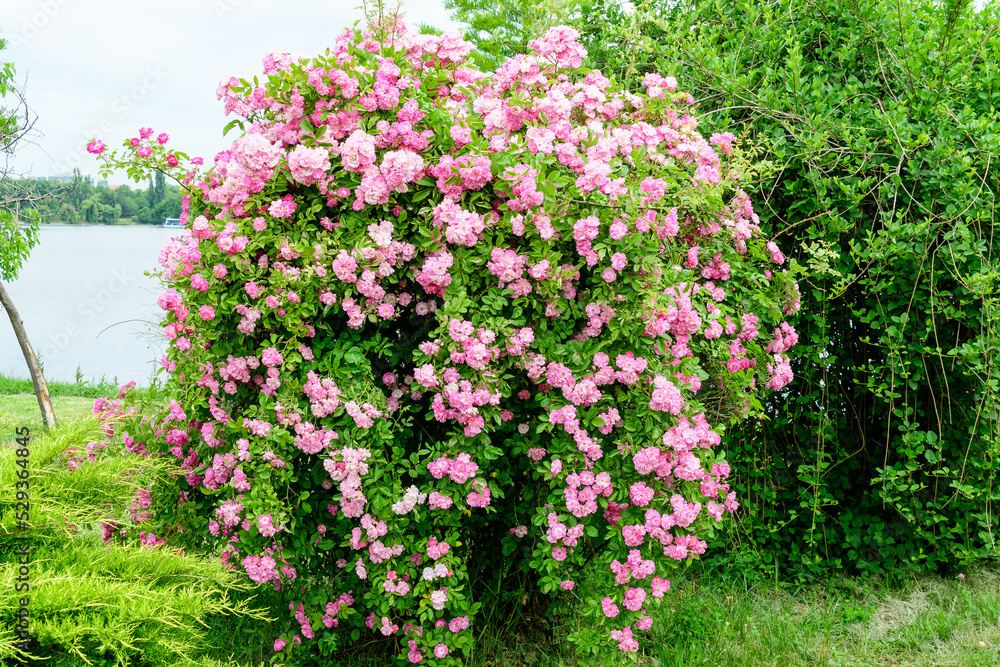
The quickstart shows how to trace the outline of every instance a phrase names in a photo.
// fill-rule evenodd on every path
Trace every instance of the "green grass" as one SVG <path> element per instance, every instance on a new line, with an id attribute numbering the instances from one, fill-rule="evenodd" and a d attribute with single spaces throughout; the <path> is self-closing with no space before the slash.
<path id="1" fill-rule="evenodd" d="M 233 664 L 233 660 L 218 651 L 217 642 L 205 620 L 236 614 L 245 617 L 249 610 L 247 602 L 233 599 L 233 593 L 240 594 L 234 576 L 218 563 L 157 550 L 103 544 L 97 536 L 78 536 L 36 545 L 31 573 L 32 583 L 31 609 L 34 620 L 32 631 L 39 646 L 34 652 L 54 665 L 81 665 L 84 657 L 116 664 L 166 665 L 210 665 Z M 0 568 L 0 609 L 9 610 L 17 606 L 14 590 L 15 567 Z M 0 646 L 0 655 L 12 656 Z M 259 622 L 266 616 L 256 613 Z"/>
<path id="2" fill-rule="evenodd" d="M 814 666 L 985 667 L 1000 664 L 1000 570 L 986 569 L 969 573 L 964 580 L 935 577 L 914 578 L 900 587 L 887 587 L 876 579 L 859 580 L 845 577 L 802 587 L 738 577 L 738 573 L 700 568 L 674 579 L 671 591 L 649 611 L 655 622 L 652 629 L 642 635 L 640 652 L 634 664 L 627 656 L 601 665 L 635 664 L 652 667 L 687 667 L 706 665 L 721 667 L 810 667 Z M 595 664 L 592 659 L 578 658 L 559 636 L 574 619 L 549 619 L 527 615 L 516 625 L 492 624 L 480 629 L 480 651 L 467 663 L 474 667 L 578 667 Z M 359 660 L 343 663 L 351 667 L 372 664 Z"/>
<path id="3" fill-rule="evenodd" d="M 910 580 L 901 588 L 886 588 L 874 579 L 863 581 L 844 578 L 802 588 L 767 584 L 750 585 L 720 581 L 722 574 L 707 572 L 677 582 L 654 626 L 652 643 L 660 647 L 649 651 L 652 665 L 667 667 L 675 665 L 735 665 L 760 666 L 833 665 L 968 666 L 1000 664 L 1000 572 L 986 569 L 958 581 L 931 577 Z"/>
<path id="4" fill-rule="evenodd" d="M 97 382 L 85 381 L 80 379 L 72 383 L 67 382 L 51 381 L 46 382 L 51 397 L 65 396 L 86 397 L 94 399 L 105 396 L 114 396 L 118 394 L 120 388 L 116 377 L 111 380 L 103 378 Z M 34 394 L 34 388 L 30 379 L 12 378 L 0 373 L 0 395 L 23 394 Z"/>
<path id="5" fill-rule="evenodd" d="M 41 414 L 34 392 L 34 388 L 30 380 L 13 378 L 0 374 L 0 443 L 13 440 L 16 427 L 27 426 L 34 433 L 43 431 Z M 112 380 L 103 379 L 99 382 L 79 381 L 74 383 L 54 382 L 47 382 L 57 421 L 73 421 L 91 413 L 95 400 L 102 397 L 117 398 L 121 387 L 116 378 Z M 159 385 L 154 384 L 145 389 L 147 397 L 155 397 Z"/>
<path id="6" fill-rule="evenodd" d="M 108 507 L 126 507 L 136 487 L 164 474 L 164 460 L 110 455 L 70 472 L 63 451 L 102 438 L 100 422 L 89 414 L 93 399 L 77 397 L 79 416 L 66 418 L 50 432 L 33 432 L 28 461 L 31 516 L 28 531 L 21 530 L 16 517 L 15 483 L 21 470 L 15 463 L 16 447 L 6 436 L 0 440 L 0 664 L 11 665 L 16 654 L 11 631 L 20 595 L 14 590 L 18 564 L 11 548 L 13 534 L 29 535 L 32 545 L 30 610 L 32 615 L 33 660 L 56 666 L 91 664 L 105 666 L 199 665 L 203 667 L 231 667 L 263 664 L 265 640 L 270 638 L 273 618 L 255 599 L 257 593 L 214 558 L 172 553 L 168 550 L 102 543 L 100 524 Z M 22 419 L 34 420 L 33 396 L 0 396 L 0 412 L 5 415 L 4 425 L 13 428 Z"/>
<path id="7" fill-rule="evenodd" d="M 49 434 L 42 433 L 34 395 L 21 393 L 0 395 L 0 503 L 10 504 L 13 428 L 25 424 L 35 428 L 32 455 L 38 489 L 36 520 L 49 527 L 34 575 L 42 593 L 33 602 L 52 665 L 85 664 L 75 649 L 92 658 L 104 649 L 101 665 L 162 665 L 183 664 L 261 666 L 269 663 L 277 628 L 263 616 L 284 620 L 289 614 L 271 588 L 242 589 L 212 562 L 120 547 L 108 551 L 93 526 L 103 505 L 129 492 L 128 460 L 108 458 L 71 474 L 64 473 L 60 452 L 70 445 L 80 446 L 97 437 L 89 396 L 56 395 L 54 402 L 61 424 Z M 776 583 L 755 570 L 698 565 L 672 578 L 673 588 L 661 601 L 647 605 L 655 625 L 640 635 L 640 655 L 618 655 L 601 666 L 683 667 L 702 665 L 765 667 L 827 666 L 982 667 L 1000 664 L 1000 569 L 985 567 L 962 578 L 916 577 L 891 587 L 878 580 L 842 577 L 804 586 Z M 573 667 L 596 664 L 591 657 L 578 657 L 564 637 L 583 622 L 572 600 L 556 614 L 548 614 L 523 577 L 507 575 L 486 598 L 476 625 L 477 647 L 466 663 L 471 667 Z M 332 663 L 346 667 L 373 667 L 389 664 L 390 646 L 377 638 L 341 652 Z M 0 556 L 0 622 L 11 608 L 9 573 Z M 583 574 L 577 593 L 596 586 L 606 573 Z M 67 516 L 74 525 L 92 525 L 73 534 L 62 527 Z M 193 653 L 187 664 L 172 650 L 184 646 Z M 0 628 L 0 653 L 7 638 L 5 621 Z"/>
<path id="8" fill-rule="evenodd" d="M 15 429 L 26 426 L 35 434 L 43 432 L 43 424 L 40 410 L 35 394 L 0 395 L 0 443 L 12 441 L 15 436 Z M 94 398 L 62 395 L 53 397 L 52 402 L 57 422 L 72 422 L 92 413 Z"/>

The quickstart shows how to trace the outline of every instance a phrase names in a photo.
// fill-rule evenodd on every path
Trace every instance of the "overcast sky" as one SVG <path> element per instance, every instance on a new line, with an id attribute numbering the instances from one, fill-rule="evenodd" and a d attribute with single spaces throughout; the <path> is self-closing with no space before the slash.
<path id="1" fill-rule="evenodd" d="M 13 62 L 31 108 L 37 116 L 35 143 L 22 146 L 11 163 L 17 173 L 38 177 L 71 171 L 74 166 L 97 177 L 97 162 L 84 150 L 88 138 L 100 138 L 113 148 L 145 126 L 170 134 L 169 146 L 209 160 L 239 135 L 221 136 L 228 119 L 215 95 L 219 80 L 234 74 L 248 78 L 261 73 L 261 60 L 266 51 L 277 50 L 313 56 L 330 46 L 336 33 L 363 18 L 360 0 L 75 0 L 0 0 L 0 35 L 8 44 L 0 59 Z M 427 23 L 445 30 L 455 28 L 440 0 L 406 0 L 403 7 L 409 24 Z M 124 172 L 110 179 L 111 183 L 128 183 Z"/>

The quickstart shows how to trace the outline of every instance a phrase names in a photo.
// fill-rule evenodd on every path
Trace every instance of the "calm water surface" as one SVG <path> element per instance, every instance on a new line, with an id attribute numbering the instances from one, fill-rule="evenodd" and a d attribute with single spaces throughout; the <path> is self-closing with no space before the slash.
<path id="1" fill-rule="evenodd" d="M 162 313 L 155 301 L 164 289 L 156 278 L 145 276 L 143 272 L 159 270 L 157 259 L 162 246 L 169 238 L 180 235 L 177 229 L 141 226 L 41 226 L 39 245 L 35 247 L 16 280 L 6 286 L 15 303 L 48 380 L 74 381 L 78 367 L 85 380 L 116 377 L 122 383 L 132 380 L 146 386 L 166 347 L 157 325 Z M 28 378 L 26 365 L 7 316 L 0 308 L 0 373 Z"/>

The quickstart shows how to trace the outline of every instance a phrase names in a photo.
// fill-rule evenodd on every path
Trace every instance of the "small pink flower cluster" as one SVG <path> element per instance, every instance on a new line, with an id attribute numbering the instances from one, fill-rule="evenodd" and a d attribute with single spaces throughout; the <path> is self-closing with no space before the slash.
<path id="1" fill-rule="evenodd" d="M 271 515 L 267 514 L 263 514 L 258 517 L 257 524 L 260 534 L 266 537 L 271 537 L 284 528 L 284 526 L 274 526 Z"/>
<path id="2" fill-rule="evenodd" d="M 265 554 L 260 556 L 249 556 L 244 559 L 242 563 L 244 569 L 249 577 L 258 584 L 263 584 L 272 581 L 276 582 L 280 581 L 280 575 L 278 571 L 276 561 L 269 555 Z"/>
<path id="3" fill-rule="evenodd" d="M 588 53 L 577 41 L 580 32 L 566 26 L 559 26 L 546 32 L 543 37 L 533 40 L 529 45 L 540 57 L 553 61 L 559 68 L 576 68 L 581 66 L 582 60 Z"/>
<path id="4" fill-rule="evenodd" d="M 460 453 L 454 460 L 443 456 L 428 464 L 428 472 L 436 479 L 441 479 L 446 475 L 457 484 L 463 484 L 471 478 L 478 472 L 479 466 L 471 460 L 471 456 L 467 453 Z"/>
<path id="5" fill-rule="evenodd" d="M 774 391 L 779 391 L 793 379 L 793 373 L 791 369 L 790 360 L 786 354 L 777 354 L 773 357 L 774 363 L 767 363 L 767 370 L 770 377 L 765 387 Z"/>
<path id="6" fill-rule="evenodd" d="M 354 401 L 349 401 L 344 404 L 346 413 L 353 419 L 354 423 L 358 428 L 365 429 L 371 428 L 374 424 L 376 419 L 384 416 L 381 410 L 367 402 L 360 405 Z"/>
<path id="7" fill-rule="evenodd" d="M 466 497 L 466 502 L 470 507 L 485 508 L 490 504 L 491 498 L 491 492 L 489 487 L 485 481 L 476 479 L 472 485 L 472 490 Z"/>
<path id="8" fill-rule="evenodd" d="M 643 559 L 640 549 L 631 549 L 625 563 L 621 563 L 616 559 L 611 562 L 610 568 L 616 579 L 616 583 L 622 585 L 626 584 L 632 579 L 641 580 L 652 574 L 655 570 L 655 565 L 653 560 Z M 656 594 L 656 585 L 653 585 L 654 597 Z M 659 579 L 655 576 L 652 582 L 655 582 Z"/>
<path id="9" fill-rule="evenodd" d="M 371 457 L 371 452 L 366 449 L 345 447 L 331 452 L 331 457 L 323 460 L 323 465 L 333 481 L 339 483 L 339 489 L 342 495 L 340 506 L 345 515 L 349 517 L 360 517 L 367 499 L 361 489 L 361 478 L 368 473 L 369 467 L 366 461 Z"/>
<path id="10" fill-rule="evenodd" d="M 407 595 L 410 591 L 411 587 L 407 581 L 398 578 L 396 570 L 390 570 L 386 576 L 386 580 L 383 584 L 383 589 L 385 592 L 400 596 Z M 399 627 L 395 626 L 393 632 Z"/>
<path id="11" fill-rule="evenodd" d="M 710 137 L 709 141 L 711 145 L 718 146 L 721 151 L 725 154 L 731 153 L 733 149 L 733 143 L 735 140 L 735 136 L 730 132 L 723 133 L 713 133 Z"/>
<path id="12" fill-rule="evenodd" d="M 138 488 L 136 490 L 131 503 L 128 509 L 133 523 L 144 523 L 152 517 L 152 513 L 148 511 L 152 504 L 150 492 L 146 489 Z"/>
<path id="13" fill-rule="evenodd" d="M 486 266 L 492 274 L 498 277 L 501 288 L 509 287 L 513 292 L 515 298 L 522 297 L 533 291 L 530 282 L 522 277 L 526 266 L 527 257 L 518 254 L 513 250 L 494 248 L 491 252 L 491 258 Z"/>
<path id="14" fill-rule="evenodd" d="M 444 227 L 446 240 L 450 243 L 463 246 L 475 246 L 485 228 L 485 221 L 482 215 L 464 209 L 451 199 L 446 198 L 443 202 L 433 209 L 433 219 L 435 227 Z"/>
<path id="15" fill-rule="evenodd" d="M 583 518 L 596 512 L 598 508 L 596 501 L 600 496 L 609 497 L 614 489 L 610 475 L 607 471 L 596 474 L 588 470 L 578 473 L 572 473 L 566 476 L 564 494 L 567 510 L 576 517 Z M 552 519 L 550 514 L 550 536 L 552 528 Z M 574 545 L 567 542 L 570 546 Z"/>
<path id="16" fill-rule="evenodd" d="M 165 543 L 166 540 L 158 537 L 152 533 L 143 531 L 139 532 L 140 538 L 140 545 L 143 547 L 157 547 Z"/>
<path id="17" fill-rule="evenodd" d="M 324 179 L 331 165 L 329 152 L 321 147 L 310 148 L 299 144 L 293 150 L 289 152 L 287 157 L 289 169 L 294 180 L 303 185 L 312 185 Z"/>
<path id="18" fill-rule="evenodd" d="M 450 508 L 453 504 L 453 499 L 436 491 L 429 493 L 428 500 L 428 504 L 433 507 L 445 510 Z"/>
<path id="19" fill-rule="evenodd" d="M 341 404 L 340 396 L 341 392 L 331 378 L 320 379 L 314 371 L 308 371 L 307 381 L 303 387 L 303 391 L 309 399 L 312 413 L 317 418 L 325 417 L 333 413 Z"/>
<path id="20" fill-rule="evenodd" d="M 769 354 L 778 354 L 786 352 L 798 342 L 798 336 L 793 327 L 786 322 L 782 322 L 780 326 L 774 330 L 774 339 L 765 350 Z"/>
<path id="21" fill-rule="evenodd" d="M 236 457 L 232 452 L 228 452 L 223 455 L 217 454 L 214 455 L 212 465 L 205 470 L 203 479 L 203 483 L 205 487 L 211 490 L 217 490 L 223 486 L 233 475 L 233 471 L 236 461 Z"/>
<path id="22" fill-rule="evenodd" d="M 216 508 L 215 513 L 216 518 L 221 522 L 223 528 L 229 528 L 235 526 L 240 523 L 240 514 L 243 510 L 243 505 L 237 500 L 229 500 L 223 502 Z"/>
<path id="23" fill-rule="evenodd" d="M 679 414 L 684 404 L 684 400 L 680 390 L 675 383 L 660 375 L 656 375 L 653 380 L 654 389 L 651 395 L 649 406 L 651 410 L 664 411 L 673 414 Z"/>
<path id="24" fill-rule="evenodd" d="M 353 605 L 355 601 L 350 593 L 342 593 L 335 602 L 331 602 L 327 603 L 324 614 L 321 620 L 324 625 L 329 628 L 337 626 L 339 622 L 337 618 L 338 614 L 343 610 Z"/>
<path id="25" fill-rule="evenodd" d="M 631 627 L 627 626 L 621 630 L 612 630 L 610 634 L 612 639 L 618 641 L 620 650 L 624 652 L 637 652 L 639 647 L 638 642 L 634 639 Z"/>
<path id="26" fill-rule="evenodd" d="M 415 275 L 415 279 L 429 295 L 443 297 L 446 289 L 453 281 L 449 271 L 453 264 L 453 257 L 446 249 L 429 255 L 422 267 Z"/>

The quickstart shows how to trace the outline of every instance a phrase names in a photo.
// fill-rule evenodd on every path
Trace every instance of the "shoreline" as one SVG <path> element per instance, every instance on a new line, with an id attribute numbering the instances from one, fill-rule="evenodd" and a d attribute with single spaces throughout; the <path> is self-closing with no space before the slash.
<path id="1" fill-rule="evenodd" d="M 72 227 L 76 228 L 83 227 L 123 227 L 127 226 L 131 227 L 135 226 L 139 227 L 160 228 L 165 228 L 162 223 L 142 223 L 133 221 L 121 223 L 122 222 L 111 224 L 89 223 L 46 222 L 39 221 L 38 226 L 57 227 Z"/>

